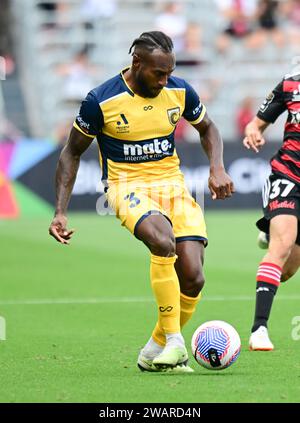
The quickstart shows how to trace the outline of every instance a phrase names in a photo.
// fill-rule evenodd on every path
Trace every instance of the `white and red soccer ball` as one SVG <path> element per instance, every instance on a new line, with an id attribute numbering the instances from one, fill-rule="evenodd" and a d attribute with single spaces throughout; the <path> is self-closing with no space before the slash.
<path id="1" fill-rule="evenodd" d="M 239 335 L 235 328 L 228 323 L 223 321 L 215 320 L 206 322 L 199 326 L 195 331 L 192 338 L 191 346 L 193 355 L 197 363 L 210 370 L 221 370 L 227 368 L 236 361 L 240 353 L 241 343 Z"/>

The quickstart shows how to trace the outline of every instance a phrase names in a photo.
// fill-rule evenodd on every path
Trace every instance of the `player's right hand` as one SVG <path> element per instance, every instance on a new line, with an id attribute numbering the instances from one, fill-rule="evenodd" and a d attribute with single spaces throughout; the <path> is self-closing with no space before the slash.
<path id="1" fill-rule="evenodd" d="M 55 238 L 60 243 L 68 245 L 71 238 L 74 232 L 74 230 L 67 230 L 67 218 L 65 215 L 61 215 L 57 214 L 53 219 L 50 225 L 49 230 L 49 234 Z"/>
<path id="2" fill-rule="evenodd" d="M 262 135 L 262 133 L 256 126 L 248 125 L 246 128 L 245 133 L 245 137 L 243 141 L 243 145 L 248 149 L 251 149 L 258 153 L 261 147 L 265 144 L 265 140 Z"/>

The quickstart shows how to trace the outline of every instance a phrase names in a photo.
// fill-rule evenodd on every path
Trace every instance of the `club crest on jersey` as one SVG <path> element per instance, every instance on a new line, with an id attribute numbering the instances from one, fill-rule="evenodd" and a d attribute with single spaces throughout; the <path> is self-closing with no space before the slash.
<path id="1" fill-rule="evenodd" d="M 294 102 L 299 102 L 300 100 L 300 83 L 298 86 L 298 89 L 296 89 L 293 91 L 293 95 L 292 100 Z"/>
<path id="2" fill-rule="evenodd" d="M 180 107 L 174 107 L 176 108 L 168 109 L 167 111 L 168 117 L 171 124 L 171 125 L 176 126 L 180 118 Z"/>
<path id="3" fill-rule="evenodd" d="M 260 107 L 260 109 L 263 113 L 265 111 L 273 100 L 275 96 L 273 92 L 271 92 L 266 98 Z"/>

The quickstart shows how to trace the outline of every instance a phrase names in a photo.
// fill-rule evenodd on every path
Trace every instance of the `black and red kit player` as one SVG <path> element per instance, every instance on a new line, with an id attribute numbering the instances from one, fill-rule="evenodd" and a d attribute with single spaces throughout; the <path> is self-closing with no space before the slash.
<path id="1" fill-rule="evenodd" d="M 262 135 L 266 128 L 278 118 L 283 112 L 287 112 L 287 119 L 285 125 L 283 142 L 281 147 L 271 160 L 271 175 L 267 178 L 263 191 L 263 205 L 264 217 L 257 222 L 257 227 L 261 230 L 260 238 L 262 242 L 262 235 L 266 236 L 268 251 L 259 265 L 257 273 L 256 304 L 254 321 L 249 342 L 250 350 L 262 350 L 266 351 L 273 350 L 274 346 L 269 338 L 267 326 L 274 297 L 280 284 L 293 276 L 297 271 L 300 265 L 300 230 L 299 226 L 300 206 L 300 72 L 287 75 L 283 79 L 267 97 L 261 106 L 257 114 L 247 126 L 245 130 L 244 146 L 257 152 L 266 143 Z"/>

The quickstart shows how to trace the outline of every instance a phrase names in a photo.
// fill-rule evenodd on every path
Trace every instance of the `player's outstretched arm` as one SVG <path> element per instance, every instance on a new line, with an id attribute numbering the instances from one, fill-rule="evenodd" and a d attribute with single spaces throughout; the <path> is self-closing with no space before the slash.
<path id="1" fill-rule="evenodd" d="M 224 199 L 228 197 L 231 197 L 235 190 L 232 180 L 227 174 L 224 167 L 223 158 L 223 143 L 219 132 L 216 126 L 206 113 L 204 117 L 200 123 L 193 125 L 200 134 L 201 142 L 203 148 L 210 162 L 210 174 L 208 184 L 211 194 L 213 200 L 218 199 Z"/>
<path id="2" fill-rule="evenodd" d="M 75 230 L 68 230 L 66 213 L 79 166 L 81 154 L 89 147 L 93 139 L 86 136 L 73 127 L 71 131 L 67 145 L 62 150 L 58 163 L 55 180 L 56 184 L 56 205 L 55 214 L 49 228 L 49 234 L 55 238 L 59 242 L 63 244 L 68 244 Z"/>
<path id="3" fill-rule="evenodd" d="M 265 144 L 265 140 L 262 134 L 263 134 L 264 130 L 268 127 L 269 123 L 255 116 L 247 125 L 245 129 L 245 137 L 243 141 L 243 145 L 248 149 L 251 149 L 258 153 L 261 147 Z"/>

